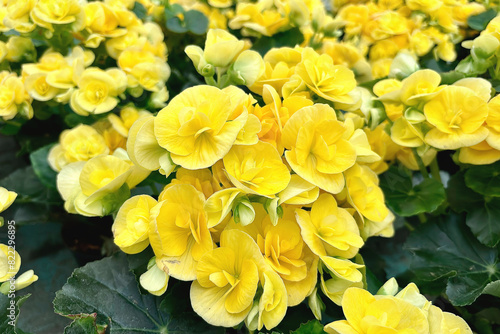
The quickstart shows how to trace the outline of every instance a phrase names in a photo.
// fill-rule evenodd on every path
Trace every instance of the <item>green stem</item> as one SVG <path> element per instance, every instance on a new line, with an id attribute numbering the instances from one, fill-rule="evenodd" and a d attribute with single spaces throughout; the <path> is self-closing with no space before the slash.
<path id="1" fill-rule="evenodd" d="M 415 229 L 410 223 L 405 221 L 404 225 L 407 227 L 410 232 L 414 231 Z"/>
<path id="2" fill-rule="evenodd" d="M 419 212 L 418 217 L 421 223 L 425 223 L 427 222 L 427 218 L 424 213 L 420 213 Z"/>
<path id="3" fill-rule="evenodd" d="M 209 85 L 216 87 L 218 87 L 218 86 L 216 82 L 213 77 L 205 77 L 205 82 Z"/>
<path id="4" fill-rule="evenodd" d="M 437 159 L 437 158 L 438 157 L 434 158 L 430 165 L 430 168 L 432 177 L 441 183 L 442 183 L 442 180 L 440 175 L 440 171 Z"/>
<path id="5" fill-rule="evenodd" d="M 427 170 L 421 158 L 418 153 L 416 148 L 412 148 L 412 151 L 418 165 L 419 169 L 421 173 L 424 178 L 429 178 L 429 175 Z"/>

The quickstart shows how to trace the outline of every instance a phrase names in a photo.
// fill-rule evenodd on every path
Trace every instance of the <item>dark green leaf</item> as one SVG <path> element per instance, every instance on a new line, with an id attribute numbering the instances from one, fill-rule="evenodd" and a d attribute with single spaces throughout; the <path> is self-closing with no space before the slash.
<path id="1" fill-rule="evenodd" d="M 500 241 L 500 198 L 492 198 L 491 200 L 483 202 L 481 205 L 469 211 L 466 218 L 466 223 L 481 243 L 494 248 Z"/>
<path id="2" fill-rule="evenodd" d="M 79 317 L 74 320 L 70 325 L 65 328 L 64 334 L 100 334 L 105 332 L 103 330 L 99 331 L 96 322 L 96 313 L 88 315 L 83 314 Z"/>
<path id="3" fill-rule="evenodd" d="M 263 57 L 271 48 L 278 47 L 293 47 L 298 44 L 302 43 L 304 41 L 304 37 L 298 27 L 276 34 L 271 37 L 263 36 L 261 37 L 253 44 L 252 49 L 258 51 Z"/>
<path id="4" fill-rule="evenodd" d="M 187 333 L 223 333 L 223 329 L 210 326 L 197 316 L 194 312 L 189 310 L 173 315 L 165 305 L 169 298 L 170 294 L 162 298 L 151 295 L 141 295 L 138 289 L 134 275 L 129 270 L 129 265 L 126 255 L 120 252 L 110 257 L 90 263 L 83 267 L 75 270 L 61 290 L 57 292 L 54 302 L 54 308 L 57 313 L 69 317 L 74 317 L 80 314 L 88 314 L 97 313 L 96 324 L 102 326 L 109 325 L 110 333 Z M 188 293 L 183 297 L 189 299 Z"/>
<path id="5" fill-rule="evenodd" d="M 447 198 L 450 205 L 452 209 L 459 213 L 466 211 L 470 211 L 476 208 L 481 205 L 484 201 L 483 195 L 482 196 L 466 186 L 464 176 L 466 171 L 460 171 L 452 176 L 449 181 L 447 185 Z"/>
<path id="6" fill-rule="evenodd" d="M 461 306 L 471 304 L 478 297 L 489 282 L 500 279 L 500 268 L 498 264 L 498 251 L 493 248 L 488 248 L 477 241 L 469 231 L 459 215 L 451 214 L 446 217 L 440 216 L 422 225 L 410 235 L 405 247 L 416 255 L 411 265 L 411 269 L 420 279 L 432 281 L 448 277 L 446 292 L 453 305 Z"/>
<path id="7" fill-rule="evenodd" d="M 296 330 L 290 333 L 293 334 L 321 334 L 326 333 L 323 329 L 324 327 L 319 321 L 315 319 L 303 324 Z"/>
<path id="8" fill-rule="evenodd" d="M 173 32 L 178 33 L 185 33 L 189 30 L 188 29 L 184 21 L 182 21 L 179 17 L 175 16 L 176 17 L 172 17 L 166 21 L 166 25 L 167 29 Z"/>
<path id="9" fill-rule="evenodd" d="M 486 11 L 476 15 L 469 16 L 467 22 L 470 28 L 480 31 L 484 30 L 488 24 L 497 14 L 497 13 L 494 9 L 490 9 Z"/>
<path id="10" fill-rule="evenodd" d="M 0 333 L 5 334 L 13 334 L 17 333 L 18 329 L 16 327 L 18 316 L 19 318 L 20 308 L 22 305 L 31 294 L 15 297 L 9 298 L 9 296 L 0 293 Z"/>
<path id="11" fill-rule="evenodd" d="M 164 13 L 166 22 L 167 21 L 171 18 L 178 16 L 178 14 L 183 13 L 184 13 L 184 10 L 182 6 L 178 4 L 171 4 L 173 5 L 166 6 Z"/>
<path id="12" fill-rule="evenodd" d="M 50 187 L 56 189 L 57 185 L 56 184 L 57 173 L 51 168 L 48 162 L 48 157 L 49 151 L 53 146 L 52 144 L 43 147 L 35 151 L 30 154 L 30 159 L 33 169 L 35 173 L 39 179 L 45 186 Z"/>
<path id="13" fill-rule="evenodd" d="M 465 173 L 465 181 L 466 185 L 475 191 L 483 195 L 488 196 L 500 196 L 500 161 L 490 165 L 478 166 L 473 166 L 468 169 Z"/>
<path id="14" fill-rule="evenodd" d="M 140 3 L 136 1 L 132 10 L 137 17 L 142 20 L 143 20 L 146 18 L 147 14 L 147 9 Z"/>
<path id="15" fill-rule="evenodd" d="M 483 291 L 483 294 L 487 294 L 492 295 L 496 297 L 500 297 L 500 280 L 496 280 L 498 281 L 491 282 L 487 284 Z"/>
<path id="16" fill-rule="evenodd" d="M 187 27 L 190 32 L 197 35 L 202 35 L 206 33 L 208 28 L 208 20 L 206 16 L 202 13 L 196 10 L 189 10 L 184 13 L 184 20 Z"/>
<path id="17" fill-rule="evenodd" d="M 447 72 L 439 73 L 441 77 L 441 84 L 446 85 L 450 85 L 459 80 L 465 78 L 465 76 L 463 73 L 455 71 L 451 71 Z"/>
<path id="18" fill-rule="evenodd" d="M 426 212 L 431 212 L 437 209 L 442 202 L 446 199 L 445 191 L 441 182 L 431 178 L 425 179 L 419 184 L 412 186 L 411 178 L 403 172 L 397 170 L 397 168 L 391 168 L 381 179 L 381 188 L 383 189 L 387 204 L 395 213 L 401 216 L 411 216 Z"/>

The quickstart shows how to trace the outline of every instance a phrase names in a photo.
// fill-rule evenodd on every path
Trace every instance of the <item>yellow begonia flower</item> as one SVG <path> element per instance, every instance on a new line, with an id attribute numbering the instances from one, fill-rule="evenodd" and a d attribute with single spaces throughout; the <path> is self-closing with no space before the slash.
<path id="1" fill-rule="evenodd" d="M 124 35 L 127 31 L 126 29 L 120 28 L 120 20 L 115 12 L 114 8 L 102 2 L 91 2 L 84 5 L 85 20 L 85 28 L 89 35 L 85 43 L 86 47 L 97 48 L 106 37 L 116 37 Z"/>
<path id="2" fill-rule="evenodd" d="M 245 319 L 251 308 L 259 281 L 259 268 L 257 262 L 263 261 L 262 257 L 257 246 L 250 236 L 241 231 L 235 230 L 222 231 L 220 248 L 214 249 L 203 255 L 199 261 L 196 272 L 196 278 L 191 287 L 190 297 L 194 311 L 211 325 L 229 327 L 235 326 Z"/>
<path id="3" fill-rule="evenodd" d="M 406 167 L 410 169 L 415 171 L 419 170 L 418 164 L 416 160 L 413 152 L 411 148 L 402 147 L 396 154 L 396 159 L 400 162 Z M 421 158 L 425 166 L 429 165 L 435 157 L 437 153 L 437 150 L 426 145 L 424 145 L 417 148 L 417 152 Z"/>
<path id="4" fill-rule="evenodd" d="M 391 134 L 390 139 L 395 143 L 402 146 L 407 147 L 418 147 L 424 144 L 424 135 L 421 129 L 421 124 L 412 124 L 405 118 L 401 117 L 395 121 L 391 127 Z"/>
<path id="5" fill-rule="evenodd" d="M 265 69 L 265 65 L 263 60 L 259 53 L 255 51 L 251 50 L 245 50 L 237 57 L 232 67 L 232 72 L 238 79 L 242 80 L 244 85 L 248 86 L 252 86 L 259 77 L 261 76 Z"/>
<path id="6" fill-rule="evenodd" d="M 428 122 L 436 127 L 432 129 L 425 135 L 425 142 L 430 145 L 440 149 L 456 149 L 463 147 L 472 146 L 481 142 L 488 136 L 488 130 L 482 126 L 487 117 L 488 113 L 487 103 L 470 89 L 465 87 L 455 86 L 449 86 L 444 88 L 430 101 L 424 107 L 424 113 Z"/>
<path id="7" fill-rule="evenodd" d="M 473 333 L 468 324 L 460 317 L 454 314 L 448 312 L 444 312 L 438 307 L 431 305 L 428 311 L 429 331 L 430 334 L 439 334 L 443 333 L 450 334 L 471 334 Z"/>
<path id="8" fill-rule="evenodd" d="M 224 166 L 229 178 L 234 185 L 245 192 L 266 196 L 272 196 L 285 189 L 290 180 L 290 174 L 286 165 L 284 165 L 278 152 L 271 144 L 259 141 L 256 145 L 236 145 L 224 156 L 223 160 Z"/>
<path id="9" fill-rule="evenodd" d="M 127 152 L 132 162 L 136 165 L 151 171 L 158 170 L 167 177 L 168 177 L 175 167 L 175 165 L 171 160 L 170 153 L 159 145 L 154 133 L 154 116 L 146 116 L 137 120 L 130 129 L 127 140 Z"/>
<path id="10" fill-rule="evenodd" d="M 70 163 L 80 161 L 86 161 L 96 156 L 109 153 L 109 149 L 106 144 L 104 137 L 97 132 L 93 127 L 81 124 L 72 129 L 63 131 L 60 136 L 59 144 L 54 146 L 49 153 L 48 160 L 50 165 L 54 170 L 59 171 L 65 166 Z"/>
<path id="11" fill-rule="evenodd" d="M 8 208 L 9 208 L 16 198 L 18 194 L 12 191 L 9 191 L 5 188 L 4 187 L 0 187 L 0 213 L 4 211 Z"/>
<path id="12" fill-rule="evenodd" d="M 319 196 L 319 188 L 305 180 L 298 175 L 294 173 L 291 177 L 290 181 L 286 188 L 278 194 L 279 200 L 278 205 L 284 204 L 299 205 L 304 205 L 313 203 Z"/>
<path id="13" fill-rule="evenodd" d="M 300 228 L 295 219 L 294 207 L 285 207 L 283 217 L 278 219 L 278 223 L 274 225 L 269 214 L 267 214 L 263 206 L 259 204 L 253 203 L 255 211 L 255 219 L 252 224 L 245 226 L 237 224 L 232 221 L 227 225 L 226 230 L 233 229 L 238 229 L 243 231 L 250 235 L 257 243 L 266 263 L 280 276 L 284 283 L 288 294 L 288 306 L 295 306 L 302 302 L 312 291 L 317 281 L 317 271 L 318 257 L 312 253 L 302 239 Z"/>
<path id="14" fill-rule="evenodd" d="M 429 325 L 425 313 L 419 308 L 399 298 L 384 296 L 372 296 L 368 291 L 358 288 L 353 287 L 346 290 L 343 296 L 342 302 L 342 306 L 346 320 L 335 321 L 325 326 L 325 330 L 329 333 L 336 334 L 352 334 L 356 333 L 361 334 L 367 333 L 408 332 L 422 334 L 429 334 Z"/>
<path id="15" fill-rule="evenodd" d="M 411 10 L 422 11 L 426 13 L 429 13 L 434 11 L 440 8 L 443 4 L 444 3 L 440 0 L 406 0 L 406 4 Z"/>
<path id="16" fill-rule="evenodd" d="M 138 110 L 132 106 L 128 106 L 120 110 L 120 116 L 113 114 L 108 114 L 108 119 L 114 128 L 118 133 L 124 137 L 128 137 L 128 133 L 131 127 L 137 119 L 147 116 L 151 115 L 151 113 L 145 110 Z"/>
<path id="17" fill-rule="evenodd" d="M 18 113 L 22 113 L 27 118 L 31 118 L 33 115 L 33 109 L 32 109 L 28 93 L 26 91 L 22 78 L 17 77 L 16 73 L 11 73 L 7 71 L 2 71 L 0 74 L 0 116 L 5 120 L 9 120 L 15 117 Z"/>
<path id="18" fill-rule="evenodd" d="M 216 192 L 208 198 L 206 202 L 204 207 L 206 212 L 208 216 L 208 227 L 212 228 L 216 226 L 222 222 L 229 214 L 233 208 L 233 204 L 238 197 L 246 196 L 242 190 L 235 188 L 226 188 L 220 190 Z"/>
<path id="19" fill-rule="evenodd" d="M 76 32 L 82 30 L 85 25 L 85 13 L 80 3 L 76 0 L 66 0 L 58 1 L 57 3 L 52 0 L 38 0 L 30 14 L 33 21 L 39 26 L 54 32 L 54 25 L 70 25 L 72 31 Z"/>
<path id="20" fill-rule="evenodd" d="M 295 67 L 301 60 L 301 54 L 299 50 L 286 47 L 274 48 L 268 51 L 264 57 L 265 66 L 262 74 L 253 85 L 248 88 L 259 95 L 263 95 L 263 86 L 266 84 L 272 86 L 281 96 L 282 87 L 286 82 L 294 73 Z"/>
<path id="21" fill-rule="evenodd" d="M 132 88 L 139 88 L 141 87 L 149 91 L 155 92 L 159 92 L 165 87 L 165 83 L 171 75 L 171 69 L 165 60 L 157 56 L 153 52 L 143 49 L 129 48 L 122 52 L 118 58 L 118 65 L 127 74 L 128 86 Z"/>
<path id="22" fill-rule="evenodd" d="M 28 270 L 16 278 L 14 282 L 15 290 L 17 291 L 23 289 L 27 287 L 38 280 L 38 276 L 34 274 L 34 270 Z"/>
<path id="23" fill-rule="evenodd" d="M 313 106 L 302 108 L 290 117 L 283 130 L 282 137 L 283 146 L 289 150 L 285 152 L 286 160 L 297 174 L 307 181 L 331 193 L 338 193 L 344 188 L 345 182 L 342 173 L 353 165 L 356 160 L 356 148 L 344 137 L 346 130 L 342 122 L 337 121 L 335 111 L 327 105 L 317 104 Z"/>
<path id="24" fill-rule="evenodd" d="M 173 162 L 187 169 L 197 169 L 209 167 L 227 154 L 247 120 L 249 114 L 245 111 L 233 121 L 228 121 L 228 117 L 232 114 L 234 107 L 231 103 L 229 95 L 217 88 L 209 86 L 196 86 L 185 90 L 170 101 L 168 105 L 159 112 L 154 122 L 154 132 L 157 138 L 159 145 L 170 152 Z"/>
<path id="25" fill-rule="evenodd" d="M 364 243 L 360 235 L 358 227 L 353 217 L 347 210 L 338 207 L 336 202 L 332 195 L 328 194 L 322 194 L 314 204 L 310 213 L 300 208 L 296 212 L 296 217 L 301 229 L 301 233 L 304 241 L 314 253 L 320 256 L 341 256 L 347 258 L 351 258 L 355 256 L 360 248 Z"/>
<path id="26" fill-rule="evenodd" d="M 478 144 L 468 147 L 463 147 L 461 148 L 458 156 L 458 160 L 462 163 L 478 165 L 484 165 L 491 164 L 499 160 L 500 160 L 500 151 L 497 149 L 490 146 L 486 140 Z"/>
<path id="27" fill-rule="evenodd" d="M 340 9 L 337 15 L 344 23 L 345 29 L 346 34 L 351 35 L 355 35 L 360 33 L 370 18 L 369 15 L 370 15 L 368 6 L 364 5 L 347 4 Z"/>
<path id="28" fill-rule="evenodd" d="M 272 2 L 245 3 L 239 2 L 236 8 L 236 13 L 229 23 L 229 27 L 232 29 L 242 30 L 242 34 L 246 36 L 257 35 L 271 36 L 278 32 L 282 28 L 288 24 L 288 18 L 283 16 L 280 12 L 275 9 Z"/>
<path id="29" fill-rule="evenodd" d="M 35 73 L 26 77 L 25 82 L 25 87 L 28 94 L 34 99 L 40 101 L 48 101 L 54 98 L 60 91 L 59 89 L 48 84 L 46 80 L 48 74 L 39 72 L 40 73 Z"/>
<path id="30" fill-rule="evenodd" d="M 196 279 L 196 265 L 203 255 L 213 249 L 214 245 L 207 224 L 207 216 L 204 210 L 205 196 L 190 184 L 178 184 L 168 187 L 162 194 L 162 200 L 151 211 L 151 218 L 149 230 L 150 243 L 156 256 L 156 262 L 159 267 L 166 271 L 169 275 L 178 279 L 187 281 Z"/>
<path id="31" fill-rule="evenodd" d="M 363 128 L 367 136 L 370 146 L 382 159 L 378 161 L 368 164 L 367 165 L 378 175 L 386 171 L 390 167 L 386 161 L 390 161 L 394 160 L 396 156 L 396 152 L 399 150 L 399 146 L 393 142 L 388 134 L 384 130 L 386 123 L 382 123 L 373 130 L 371 130 L 368 128 Z"/>
<path id="32" fill-rule="evenodd" d="M 336 276 L 325 281 L 324 275 L 320 275 L 320 286 L 323 293 L 338 306 L 341 306 L 343 296 L 346 290 L 352 287 L 363 288 L 363 281 L 353 282 L 345 279 L 339 278 Z M 357 332 L 353 332 L 352 334 L 358 334 Z M 351 331 L 345 333 L 351 334 Z M 345 334 L 343 331 L 341 334 Z"/>
<path id="33" fill-rule="evenodd" d="M 169 276 L 167 273 L 159 268 L 155 262 L 146 272 L 141 275 L 139 281 L 141 286 L 145 289 L 150 293 L 156 296 L 160 296 L 164 294 L 168 286 Z"/>
<path id="34" fill-rule="evenodd" d="M 486 125 L 489 131 L 488 137 L 486 139 L 487 143 L 492 147 L 500 151 L 500 95 L 498 95 L 489 101 L 488 106 L 488 115 L 486 121 Z"/>
<path id="35" fill-rule="evenodd" d="M 439 85 L 441 81 L 440 76 L 436 71 L 426 69 L 415 72 L 401 82 L 402 84 L 399 92 L 401 101 L 408 106 L 415 106 L 422 102 L 426 102 L 433 98 L 439 91 Z"/>
<path id="36" fill-rule="evenodd" d="M 304 82 L 309 89 L 319 96 L 330 101 L 348 104 L 353 104 L 354 100 L 349 94 L 356 86 L 356 80 L 353 72 L 346 67 L 341 65 L 333 65 L 333 59 L 328 55 L 324 54 L 320 55 L 311 48 L 304 48 L 302 55 L 302 61 L 295 67 L 295 72 Z"/>
<path id="37" fill-rule="evenodd" d="M 117 96 L 124 92 L 126 85 L 126 76 L 124 72 L 116 68 L 112 68 L 105 71 L 97 68 L 88 68 L 83 72 L 78 81 L 78 88 L 72 94 L 70 104 L 72 109 L 78 114 L 84 116 L 91 114 L 99 114 L 107 112 L 113 109 L 119 101 Z"/>
<path id="38" fill-rule="evenodd" d="M 7 12 L 3 21 L 4 24 L 7 28 L 14 29 L 19 32 L 24 33 L 28 33 L 34 30 L 36 26 L 30 19 L 30 14 L 35 6 L 36 2 L 35 0 L 8 0 L 6 6 Z"/>
<path id="39" fill-rule="evenodd" d="M 222 189 L 220 185 L 213 176 L 211 171 L 208 169 L 192 170 L 188 170 L 183 168 L 179 168 L 176 172 L 176 177 L 172 180 L 170 184 L 189 184 L 195 187 L 199 191 L 203 193 L 205 198 L 207 199 L 216 192 Z M 162 195 L 160 194 L 159 200 L 162 200 Z"/>
<path id="40" fill-rule="evenodd" d="M 231 85 L 222 90 L 230 96 L 231 104 L 235 106 L 233 113 L 229 116 L 229 120 L 235 119 L 247 110 L 249 113 L 248 118 L 244 126 L 239 132 L 234 145 L 255 145 L 259 140 L 258 134 L 261 132 L 262 128 L 261 122 L 257 116 L 250 114 L 254 108 L 254 104 L 257 102 L 251 94 L 247 94 L 241 89 L 235 86 Z"/>
<path id="41" fill-rule="evenodd" d="M 365 217 L 374 222 L 382 223 L 389 213 L 384 200 L 384 195 L 378 184 L 379 181 L 377 175 L 368 167 L 357 164 L 345 172 L 346 182 L 346 186 L 348 193 L 348 200 L 351 205 Z"/>
<path id="42" fill-rule="evenodd" d="M 9 280 L 17 274 L 21 265 L 21 258 L 19 254 L 12 248 L 4 244 L 0 244 L 0 282 L 4 282 Z"/>
<path id="43" fill-rule="evenodd" d="M 356 264 L 349 260 L 344 259 L 340 259 L 328 256 L 321 256 L 320 258 L 322 262 L 328 269 L 330 273 L 339 278 L 347 280 L 353 282 L 359 282 L 363 279 L 363 274 L 357 269 L 364 268 L 364 265 Z"/>
<path id="44" fill-rule="evenodd" d="M 144 250 L 149 244 L 149 237 L 150 211 L 157 203 L 157 201 L 151 197 L 146 195 L 139 195 L 131 198 L 124 202 L 120 208 L 112 226 L 112 230 L 115 244 L 124 252 L 130 254 L 136 254 Z"/>
<path id="45" fill-rule="evenodd" d="M 207 63 L 216 67 L 225 68 L 233 63 L 237 55 L 239 55 L 244 48 L 245 44 L 244 41 L 241 41 L 227 31 L 220 29 L 209 29 L 205 43 L 204 51 L 199 46 L 192 45 L 188 46 L 185 51 L 188 56 L 193 62 L 198 71 L 201 72 Z"/>

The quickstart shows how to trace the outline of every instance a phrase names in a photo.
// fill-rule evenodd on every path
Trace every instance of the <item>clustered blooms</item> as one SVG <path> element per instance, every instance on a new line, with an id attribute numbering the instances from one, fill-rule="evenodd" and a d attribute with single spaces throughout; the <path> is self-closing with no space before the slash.
<path id="1" fill-rule="evenodd" d="M 143 22 L 132 11 L 135 1 L 114 1 L 81 3 L 74 0 L 66 0 L 55 3 L 49 0 L 37 1 L 9 1 L 0 8 L 0 16 L 3 20 L 0 28 L 2 32 L 13 30 L 22 36 L 11 36 L 6 43 L 0 40 L 0 61 L 7 60 L 7 68 L 9 63 L 23 63 L 20 72 L 5 70 L 0 73 L 0 116 L 5 120 L 10 120 L 18 114 L 28 119 L 33 117 L 33 102 L 38 101 L 47 102 L 52 101 L 59 104 L 68 105 L 78 115 L 100 114 L 109 112 L 117 106 L 120 101 L 126 98 L 125 92 L 135 97 L 139 97 L 146 91 L 151 93 L 151 104 L 155 107 L 162 107 L 168 98 L 168 92 L 164 84 L 170 75 L 170 68 L 167 63 L 167 51 L 162 30 L 156 22 Z M 95 65 L 96 59 L 102 52 L 102 46 L 107 56 L 116 61 L 116 67 L 109 67 L 103 70 Z M 50 47 L 37 61 L 35 46 L 32 39 L 42 35 Z M 76 40 L 79 45 L 73 46 Z"/>
<path id="2" fill-rule="evenodd" d="M 324 327 L 328 332 L 345 334 L 405 331 L 413 333 L 471 333 L 464 321 L 431 305 L 412 284 L 400 292 L 392 280 L 383 287 L 383 297 L 367 293 L 364 263 L 358 252 L 370 236 L 392 237 L 394 216 L 386 206 L 378 177 L 395 159 L 414 171 L 432 162 L 438 150 L 458 150 L 457 159 L 462 163 L 489 164 L 500 159 L 500 99 L 491 97 L 491 83 L 481 78 L 466 78 L 444 85 L 439 74 L 431 70 L 419 70 L 417 59 L 431 52 L 438 58 L 452 62 L 456 57 L 454 45 L 465 38 L 467 17 L 486 11 L 487 5 L 462 1 L 421 0 L 391 1 L 333 1 L 329 12 L 321 1 L 255 1 L 210 0 L 206 3 L 188 0 L 172 1 L 167 6 L 179 5 L 186 10 L 195 9 L 205 14 L 210 23 L 204 46 L 188 45 L 184 51 L 207 84 L 187 88 L 170 100 L 165 82 L 170 77 L 164 31 L 155 21 L 164 16 L 165 7 L 141 0 L 149 19 L 141 21 L 133 11 L 135 1 L 114 0 L 84 2 L 39 0 L 10 0 L 0 7 L 0 31 L 15 30 L 17 35 L 0 42 L 0 61 L 7 65 L 0 74 L 0 115 L 5 122 L 19 116 L 32 119 L 39 101 L 96 120 L 63 131 L 47 157 L 51 167 L 58 172 L 57 186 L 67 212 L 92 217 L 114 215 L 114 242 L 124 253 L 138 254 L 150 246 L 155 254 L 140 278 L 141 287 L 158 297 L 166 292 L 170 277 L 191 283 L 190 299 L 194 310 L 211 325 L 233 327 L 244 321 L 249 330 L 272 329 L 280 323 L 289 308 L 307 301 L 316 318 L 321 318 L 321 303 L 318 290 L 343 309 L 347 320 L 334 322 Z M 498 19 L 494 19 L 480 37 L 463 45 L 471 48 L 471 55 L 456 69 L 472 77 L 497 67 Z M 297 46 L 272 48 L 262 56 L 251 48 L 251 42 L 228 33 L 228 28 L 245 37 L 275 36 L 299 29 L 306 39 Z M 142 193 L 131 197 L 131 190 L 157 171 L 171 181 L 154 197 Z M 51 47 L 37 59 L 33 35 L 45 38 Z M 0 188 L 0 210 L 11 204 L 14 196 Z M 127 102 L 144 95 L 148 101 L 145 111 Z M 0 283 L 18 273 L 0 271 Z M 359 83 L 382 78 L 369 90 Z M 36 281 L 33 271 L 24 278 L 22 282 Z M 70 44 L 57 44 L 69 38 Z"/>

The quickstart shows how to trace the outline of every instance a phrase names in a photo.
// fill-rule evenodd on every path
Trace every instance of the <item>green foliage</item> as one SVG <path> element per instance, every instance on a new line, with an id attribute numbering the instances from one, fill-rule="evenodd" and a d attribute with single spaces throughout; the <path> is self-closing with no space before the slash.
<path id="1" fill-rule="evenodd" d="M 134 275 L 130 270 L 126 255 L 120 252 L 110 257 L 90 263 L 81 268 L 76 269 L 61 290 L 57 292 L 54 302 L 54 308 L 57 313 L 70 318 L 81 318 L 81 314 L 91 314 L 96 313 L 96 325 L 101 326 L 109 326 L 110 333 L 187 333 L 223 333 L 223 329 L 210 326 L 203 321 L 191 310 L 184 308 L 173 293 L 171 288 L 165 297 L 158 297 L 151 295 L 142 295 L 138 289 Z"/>
<path id="2" fill-rule="evenodd" d="M 380 185 L 384 192 L 387 204 L 396 214 L 404 217 L 411 216 L 426 212 L 432 212 L 437 209 L 446 198 L 445 190 L 441 182 L 434 179 L 428 178 L 415 185 L 411 176 L 407 171 L 391 167 L 389 171 L 382 176 Z"/>
<path id="3" fill-rule="evenodd" d="M 292 47 L 303 42 L 304 37 L 298 27 L 273 35 L 272 37 L 262 36 L 256 41 L 252 47 L 252 49 L 258 52 L 263 56 L 268 51 L 272 48 L 285 47 L 285 46 Z"/>
<path id="4" fill-rule="evenodd" d="M 312 320 L 308 322 L 303 324 L 296 330 L 290 333 L 293 334 L 321 334 L 326 333 L 323 329 L 324 326 L 317 320 Z"/>
<path id="5" fill-rule="evenodd" d="M 470 28 L 475 29 L 473 30 L 481 31 L 485 29 L 488 24 L 492 19 L 496 17 L 497 13 L 494 9 L 490 8 L 490 9 L 486 11 L 476 15 L 469 16 L 467 22 Z"/>
<path id="6" fill-rule="evenodd" d="M 30 154 L 30 158 L 31 164 L 35 173 L 38 177 L 41 182 L 47 187 L 55 189 L 56 185 L 57 172 L 52 169 L 48 163 L 48 157 L 49 151 L 53 146 L 52 144 L 43 147 L 35 151 Z"/>
<path id="7" fill-rule="evenodd" d="M 500 196 L 500 161 L 490 165 L 478 166 L 473 166 L 468 169 L 465 174 L 465 182 L 468 187 L 480 194 L 487 196 Z"/>
<path id="8" fill-rule="evenodd" d="M 470 304 L 475 301 L 478 296 L 482 294 L 487 284 L 500 279 L 500 267 L 498 263 L 498 250 L 484 246 L 470 234 L 461 217 L 454 214 L 438 217 L 421 226 L 411 234 L 405 246 L 416 256 L 411 265 L 411 269 L 419 278 L 429 281 L 434 281 L 442 278 L 447 279 L 446 294 L 453 305 L 461 306 Z"/>
<path id="9" fill-rule="evenodd" d="M 12 323 L 17 324 L 17 320 L 20 312 L 20 308 L 29 297 L 30 293 L 25 295 L 12 298 L 12 299 L 8 296 L 0 293 L 0 333 L 5 334 L 12 334 L 21 333 L 21 332 L 16 325 L 12 326 Z M 11 306 L 14 310 L 13 314 L 8 308 L 11 308 Z M 11 301 L 14 301 L 14 304 L 11 304 Z"/>
<path id="10" fill-rule="evenodd" d="M 101 334 L 105 333 L 105 328 L 101 328 L 99 329 L 96 323 L 96 316 L 97 316 L 95 313 L 88 315 L 83 314 L 79 317 L 75 319 L 72 323 L 65 328 L 64 334 Z"/>

